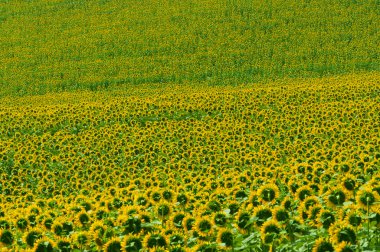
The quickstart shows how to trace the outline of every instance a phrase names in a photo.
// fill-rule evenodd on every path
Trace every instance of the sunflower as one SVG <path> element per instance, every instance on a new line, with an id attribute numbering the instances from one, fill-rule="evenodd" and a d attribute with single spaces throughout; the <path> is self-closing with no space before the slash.
<path id="1" fill-rule="evenodd" d="M 223 212 L 218 212 L 214 214 L 212 218 L 213 219 L 213 223 L 217 226 L 222 227 L 226 225 L 227 223 L 227 217 L 225 213 Z"/>
<path id="2" fill-rule="evenodd" d="M 233 215 L 239 211 L 240 206 L 238 202 L 234 201 L 233 201 L 229 203 L 228 206 L 229 214 L 232 215 Z"/>
<path id="3" fill-rule="evenodd" d="M 172 210 L 172 206 L 168 202 L 164 201 L 162 201 L 156 205 L 156 210 L 157 216 L 158 216 L 163 219 L 167 219 L 170 214 Z"/>
<path id="4" fill-rule="evenodd" d="M 61 238 L 57 241 L 56 245 L 58 249 L 62 252 L 69 252 L 73 250 L 73 246 L 71 242 L 68 238 Z"/>
<path id="5" fill-rule="evenodd" d="M 142 221 L 137 214 L 133 216 L 123 216 L 119 217 L 120 226 L 122 227 L 123 233 L 124 234 L 138 234 L 142 229 Z"/>
<path id="6" fill-rule="evenodd" d="M 189 198 L 185 193 L 181 193 L 176 196 L 177 204 L 178 202 L 181 206 L 185 206 L 189 201 Z"/>
<path id="7" fill-rule="evenodd" d="M 353 192 L 356 188 L 357 183 L 356 182 L 356 177 L 354 175 L 350 174 L 346 174 L 342 179 L 342 180 L 341 184 L 344 189 L 350 192 Z"/>
<path id="8" fill-rule="evenodd" d="M 314 225 L 318 223 L 318 216 L 320 212 L 322 209 L 322 205 L 318 203 L 319 204 L 314 205 L 311 207 L 310 207 L 308 212 L 309 220 L 310 220 L 312 225 Z"/>
<path id="9" fill-rule="evenodd" d="M 187 232 L 193 229 L 194 225 L 196 221 L 196 219 L 189 215 L 190 216 L 188 216 L 183 219 L 183 223 L 182 221 L 184 227 Z"/>
<path id="10" fill-rule="evenodd" d="M 320 203 L 319 198 L 315 196 L 309 196 L 305 198 L 303 202 L 302 202 L 300 207 L 305 211 L 308 212 L 312 206 L 316 205 Z"/>
<path id="11" fill-rule="evenodd" d="M 42 223 L 45 228 L 49 230 L 51 229 L 54 222 L 52 218 L 47 218 L 43 220 L 43 223 Z"/>
<path id="12" fill-rule="evenodd" d="M 122 246 L 122 245 L 119 238 L 113 238 L 110 240 L 104 245 L 103 250 L 105 252 L 121 252 Z"/>
<path id="13" fill-rule="evenodd" d="M 305 185 L 297 189 L 296 194 L 297 198 L 301 201 L 305 200 L 307 197 L 313 195 L 313 190 L 309 187 L 311 186 Z"/>
<path id="14" fill-rule="evenodd" d="M 273 216 L 275 220 L 280 222 L 284 222 L 288 220 L 290 218 L 289 213 L 285 208 L 281 207 L 277 206 L 279 207 L 275 207 L 273 211 Z"/>
<path id="15" fill-rule="evenodd" d="M 14 241 L 15 239 L 14 235 L 11 231 L 6 229 L 4 230 L 5 229 L 0 229 L 0 242 L 6 246 L 7 246 L 11 245 Z"/>
<path id="16" fill-rule="evenodd" d="M 63 228 L 63 226 L 61 222 L 56 220 L 57 221 L 54 221 L 52 226 L 51 227 L 52 231 L 53 229 L 54 234 L 58 235 L 59 236 L 64 235 Z"/>
<path id="17" fill-rule="evenodd" d="M 264 224 L 263 223 L 273 216 L 272 210 L 268 207 L 262 206 L 258 207 L 257 207 L 254 212 L 254 216 L 257 218 L 256 223 L 257 226 L 260 227 Z"/>
<path id="18" fill-rule="evenodd" d="M 16 224 L 17 228 L 21 230 L 25 230 L 28 226 L 28 220 L 25 218 L 22 217 L 16 220 Z"/>
<path id="19" fill-rule="evenodd" d="M 102 245 L 101 239 L 103 236 L 107 227 L 100 221 L 95 221 L 90 227 L 90 231 L 89 231 L 91 235 L 95 240 L 95 241 L 97 244 Z"/>
<path id="20" fill-rule="evenodd" d="M 340 207 L 344 205 L 342 204 L 348 200 L 348 193 L 344 188 L 336 187 L 331 189 L 326 193 L 325 200 L 326 201 L 328 206 L 333 207 Z"/>
<path id="21" fill-rule="evenodd" d="M 323 228 L 328 229 L 332 223 L 333 224 L 335 221 L 335 215 L 330 211 L 325 209 L 321 209 L 317 217 L 318 225 L 318 226 L 322 226 Z"/>
<path id="22" fill-rule="evenodd" d="M 200 236 L 207 237 L 212 234 L 213 230 L 213 226 L 211 222 L 206 218 L 202 217 L 197 219 L 194 226 L 194 230 L 197 231 L 197 232 Z"/>
<path id="23" fill-rule="evenodd" d="M 221 205 L 218 201 L 214 200 L 212 200 L 208 202 L 207 205 L 208 209 L 214 212 L 217 212 L 221 210 Z"/>
<path id="24" fill-rule="evenodd" d="M 168 239 L 164 234 L 156 233 L 149 233 L 145 236 L 144 241 L 144 247 L 151 249 L 151 248 L 158 247 L 167 247 L 169 243 Z"/>
<path id="25" fill-rule="evenodd" d="M 35 252 L 53 252 L 55 250 L 56 244 L 51 240 L 47 238 L 43 238 L 36 240 L 34 245 L 33 250 Z"/>
<path id="26" fill-rule="evenodd" d="M 5 229 L 10 229 L 11 226 L 9 221 L 5 219 L 0 219 L 0 228 Z"/>
<path id="27" fill-rule="evenodd" d="M 177 212 L 175 213 L 171 216 L 171 217 L 169 222 L 176 228 L 181 229 L 185 228 L 183 226 L 183 221 L 186 216 L 184 212 Z"/>
<path id="28" fill-rule="evenodd" d="M 281 204 L 285 210 L 290 211 L 292 211 L 294 207 L 294 205 L 295 205 L 293 200 L 288 196 L 286 196 L 283 200 Z"/>
<path id="29" fill-rule="evenodd" d="M 42 238 L 42 232 L 41 230 L 37 228 L 33 228 L 25 233 L 24 237 L 23 237 L 25 242 L 28 246 L 33 247 L 35 243 L 37 240 Z"/>
<path id="30" fill-rule="evenodd" d="M 278 186 L 273 183 L 269 183 L 271 184 L 268 184 L 261 186 L 257 193 L 258 196 L 261 201 L 262 202 L 266 203 L 273 204 L 275 203 L 279 196 L 279 191 Z"/>
<path id="31" fill-rule="evenodd" d="M 122 244 L 122 250 L 125 252 L 137 252 L 141 250 L 143 246 L 141 239 L 137 236 L 133 235 L 128 235 L 124 237 Z"/>
<path id="32" fill-rule="evenodd" d="M 164 189 L 166 190 L 163 190 L 162 195 L 163 199 L 169 201 L 173 201 L 171 200 L 175 197 L 175 193 L 168 189 Z"/>
<path id="33" fill-rule="evenodd" d="M 83 249 L 89 244 L 91 240 L 91 234 L 85 231 L 82 231 L 78 233 L 75 233 L 73 237 L 75 244 L 75 246 L 79 248 L 79 249 Z"/>
<path id="34" fill-rule="evenodd" d="M 90 223 L 91 220 L 89 215 L 88 214 L 85 210 L 83 210 L 79 212 L 76 217 L 75 223 L 83 227 L 84 226 L 85 226 Z"/>
<path id="35" fill-rule="evenodd" d="M 150 205 L 149 198 L 145 195 L 140 195 L 136 197 L 135 201 L 135 205 L 144 207 L 144 206 L 146 207 Z"/>
<path id="36" fill-rule="evenodd" d="M 369 187 L 365 187 L 360 190 L 359 191 L 356 198 L 356 202 L 365 210 L 367 211 L 368 209 L 366 208 L 370 208 L 377 200 L 378 202 L 378 196 L 377 192 L 375 192 Z"/>
<path id="37" fill-rule="evenodd" d="M 261 238 L 264 244 L 272 244 L 275 239 L 278 239 L 278 235 L 279 235 L 281 230 L 280 226 L 278 222 L 274 220 L 268 220 L 270 221 L 266 221 L 262 226 L 260 230 L 261 234 Z"/>
<path id="38" fill-rule="evenodd" d="M 178 232 L 174 232 L 169 235 L 169 245 L 172 246 L 184 246 L 186 243 L 186 239 L 184 235 Z"/>
<path id="39" fill-rule="evenodd" d="M 355 244 L 357 240 L 357 237 L 354 229 L 350 226 L 340 222 L 337 222 L 330 226 L 329 231 L 330 236 L 335 244 L 338 244 L 342 242 L 347 242 L 351 244 Z"/>
<path id="40" fill-rule="evenodd" d="M 354 227 L 359 227 L 362 223 L 363 219 L 362 218 L 362 214 L 358 208 L 352 208 L 348 213 L 347 212 L 344 220 L 346 221 L 344 222 Z"/>
<path id="41" fill-rule="evenodd" d="M 354 252 L 356 251 L 351 244 L 350 244 L 346 242 L 341 242 L 338 246 L 337 244 L 336 251 L 337 252 Z"/>
<path id="42" fill-rule="evenodd" d="M 245 233 L 251 228 L 252 224 L 249 223 L 250 219 L 251 219 L 251 215 L 250 213 L 246 211 L 240 210 L 237 214 L 235 218 L 237 227 L 241 232 Z"/>
<path id="43" fill-rule="evenodd" d="M 320 239 L 317 239 L 314 246 L 313 247 L 313 252 L 333 252 L 335 251 L 333 246 L 332 243 L 322 238 L 318 238 Z"/>
<path id="44" fill-rule="evenodd" d="M 222 228 L 218 230 L 217 239 L 217 243 L 222 244 L 227 248 L 229 248 L 233 246 L 234 238 L 233 232 L 230 229 Z"/>

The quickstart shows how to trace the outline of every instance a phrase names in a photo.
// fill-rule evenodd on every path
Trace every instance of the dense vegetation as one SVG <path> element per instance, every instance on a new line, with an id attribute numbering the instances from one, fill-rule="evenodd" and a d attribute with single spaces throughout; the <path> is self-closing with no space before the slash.
<path id="1" fill-rule="evenodd" d="M 42 94 L 53 91 L 84 89 L 101 89 L 145 83 L 184 83 L 208 85 L 233 85 L 266 81 L 286 77 L 316 77 L 360 71 L 379 70 L 379 32 L 378 25 L 380 4 L 378 0 L 359 1 L 353 0 L 278 0 L 262 1 L 240 0 L 190 0 L 184 1 L 162 0 L 153 1 L 141 0 L 96 0 L 92 1 L 78 0 L 45 1 L 1 0 L 0 5 L 0 56 L 1 60 L 0 75 L 0 94 Z"/>
<path id="2" fill-rule="evenodd" d="M 278 252 L 380 252 L 380 133 L 379 0 L 281 0 L 259 1 L 237 0 L 159 0 L 155 1 L 139 0 L 0 0 L 0 250 L 48 252 L 85 251 L 129 252 L 150 251 L 184 251 L 207 252 L 221 251 Z"/>
<path id="3" fill-rule="evenodd" d="M 378 171 L 380 163 L 379 136 L 380 89 L 379 74 L 372 74 L 274 83 L 252 87 L 204 87 L 180 86 L 168 88 L 138 87 L 127 92 L 81 92 L 3 100 L 4 107 L 0 108 L 0 128 L 1 206 L 1 243 L 10 248 L 21 248 L 51 246 L 65 251 L 64 247 L 91 250 L 120 251 L 111 246 L 121 247 L 126 251 L 159 247 L 175 251 L 213 251 L 232 248 L 236 251 L 266 251 L 271 247 L 277 251 L 308 251 L 317 246 L 345 247 L 347 251 L 374 251 L 379 248 L 380 209 L 379 204 L 380 179 Z"/>

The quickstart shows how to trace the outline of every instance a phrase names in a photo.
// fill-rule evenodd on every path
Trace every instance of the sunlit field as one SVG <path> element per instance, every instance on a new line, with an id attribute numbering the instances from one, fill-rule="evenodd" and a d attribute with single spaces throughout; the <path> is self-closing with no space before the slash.
<path id="1" fill-rule="evenodd" d="M 318 77 L 362 71 L 380 70 L 379 53 L 379 0 L 277 0 L 263 1 L 241 0 L 125 0 L 59 0 L 0 0 L 0 59 L 0 95 L 11 94 L 20 95 L 83 89 L 95 90 L 144 84 L 181 84 L 185 83 L 218 86 L 262 82 L 289 77 Z"/>
<path id="2" fill-rule="evenodd" d="M 221 251 L 276 252 L 380 252 L 380 95 L 378 1 L 250 1 L 246 0 L 122 1 L 4 1 L 0 2 L 0 186 L 0 251 L 74 252 L 85 251 L 127 252 L 170 251 L 216 252 Z"/>

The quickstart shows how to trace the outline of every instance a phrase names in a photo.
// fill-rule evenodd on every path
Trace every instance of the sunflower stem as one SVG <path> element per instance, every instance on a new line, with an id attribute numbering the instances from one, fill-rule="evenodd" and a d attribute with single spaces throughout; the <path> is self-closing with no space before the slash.
<path id="1" fill-rule="evenodd" d="M 369 240 L 370 243 L 370 235 L 369 237 L 370 231 L 370 227 L 369 212 L 369 197 L 366 197 L 367 205 L 367 236 Z"/>

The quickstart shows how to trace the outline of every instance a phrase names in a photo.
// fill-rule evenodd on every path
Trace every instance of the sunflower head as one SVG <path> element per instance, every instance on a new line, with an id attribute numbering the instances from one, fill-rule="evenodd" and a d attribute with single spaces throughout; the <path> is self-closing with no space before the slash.
<path id="1" fill-rule="evenodd" d="M 81 226 L 85 226 L 89 224 L 91 220 L 90 216 L 88 214 L 85 210 L 83 210 L 79 212 L 76 217 L 76 223 Z"/>
<path id="2" fill-rule="evenodd" d="M 186 242 L 186 239 L 184 235 L 178 232 L 174 232 L 170 234 L 168 240 L 169 238 L 169 242 L 170 246 L 184 246 Z"/>
<path id="3" fill-rule="evenodd" d="M 328 229 L 332 223 L 333 224 L 335 221 L 335 216 L 331 211 L 323 209 L 323 210 L 320 211 L 317 218 L 318 220 L 318 224 L 326 229 Z"/>
<path id="4" fill-rule="evenodd" d="M 105 252 L 120 252 L 122 248 L 122 246 L 121 242 L 119 238 L 113 238 L 110 240 L 104 245 L 103 250 Z"/>
<path id="5" fill-rule="evenodd" d="M 34 245 L 33 251 L 38 252 L 51 252 L 55 251 L 56 245 L 53 241 L 47 238 L 41 238 L 36 241 Z"/>
<path id="6" fill-rule="evenodd" d="M 305 200 L 307 197 L 313 195 L 313 190 L 309 187 L 311 186 L 305 185 L 297 189 L 296 194 L 297 198 L 301 201 Z"/>
<path id="7" fill-rule="evenodd" d="M 223 212 L 218 212 L 213 215 L 213 223 L 217 226 L 223 227 L 224 226 L 227 224 L 227 217 L 225 213 Z"/>
<path id="8" fill-rule="evenodd" d="M 133 235 L 128 235 L 124 237 L 122 244 L 122 248 L 127 252 L 136 252 L 140 251 L 143 248 L 143 244 L 140 238 L 140 237 Z"/>
<path id="9" fill-rule="evenodd" d="M 12 230 L 5 229 L 1 229 L 0 232 L 0 243 L 4 244 L 6 246 L 12 245 L 15 239 L 14 234 L 10 231 Z"/>
<path id="10" fill-rule="evenodd" d="M 359 227 L 362 223 L 363 219 L 362 218 L 362 213 L 357 209 L 352 209 L 346 214 L 345 221 L 346 223 L 354 227 Z"/>
<path id="11" fill-rule="evenodd" d="M 224 244 L 225 247 L 229 248 L 233 246 L 234 237 L 233 233 L 230 229 L 222 228 L 220 229 L 219 230 L 217 236 L 217 242 L 220 244 Z"/>
<path id="12" fill-rule="evenodd" d="M 20 218 L 18 218 L 16 222 L 16 224 L 17 228 L 21 230 L 25 230 L 28 226 L 28 220 L 26 218 L 22 217 Z"/>
<path id="13" fill-rule="evenodd" d="M 172 210 L 171 204 L 165 201 L 162 201 L 156 205 L 156 211 L 157 215 L 161 218 L 168 218 Z"/>
<path id="14" fill-rule="evenodd" d="M 295 205 L 293 200 L 288 196 L 284 198 L 281 204 L 285 210 L 290 211 L 292 211 L 293 210 Z"/>
<path id="15" fill-rule="evenodd" d="M 284 222 L 290 219 L 289 213 L 285 208 L 281 207 L 276 207 L 273 212 L 273 216 L 276 221 L 283 222 Z"/>
<path id="16" fill-rule="evenodd" d="M 235 218 L 236 223 L 237 227 L 241 232 L 246 233 L 252 226 L 252 224 L 250 224 L 251 215 L 250 213 L 246 211 L 240 210 L 237 214 Z"/>
<path id="17" fill-rule="evenodd" d="M 189 231 L 193 229 L 194 227 L 194 225 L 196 221 L 196 219 L 191 216 L 188 216 L 184 218 L 182 224 L 183 222 L 183 225 L 186 231 Z"/>
<path id="18" fill-rule="evenodd" d="M 367 210 L 367 208 L 370 208 L 377 200 L 378 202 L 378 196 L 377 192 L 373 191 L 372 188 L 368 187 L 366 187 L 360 190 L 359 191 L 356 198 L 356 202 L 365 210 Z"/>
<path id="19" fill-rule="evenodd" d="M 340 207 L 344 205 L 342 204 L 348 200 L 348 193 L 344 188 L 336 187 L 331 189 L 326 193 L 326 196 L 325 200 L 328 206 L 333 207 Z"/>
<path id="20" fill-rule="evenodd" d="M 346 242 L 341 242 L 338 246 L 337 244 L 336 251 L 337 252 L 354 252 L 356 251 L 351 244 L 350 244 Z"/>
<path id="21" fill-rule="evenodd" d="M 352 227 L 341 222 L 337 222 L 329 228 L 329 233 L 334 243 L 338 244 L 342 242 L 346 242 L 352 244 L 356 244 L 357 238 L 356 232 L 355 231 Z"/>
<path id="22" fill-rule="evenodd" d="M 348 191 L 354 191 L 356 188 L 357 184 L 355 176 L 350 174 L 347 174 L 342 180 L 342 187 Z"/>
<path id="23" fill-rule="evenodd" d="M 189 198 L 188 195 L 187 197 L 185 193 L 181 193 L 176 196 L 177 203 L 178 203 L 183 206 L 184 206 L 189 202 Z"/>
<path id="24" fill-rule="evenodd" d="M 133 216 L 122 216 L 119 220 L 120 223 L 123 228 L 123 234 L 138 234 L 142 229 L 142 221 L 137 214 Z"/>
<path id="25" fill-rule="evenodd" d="M 194 230 L 198 232 L 197 233 L 202 236 L 205 237 L 210 236 L 213 231 L 213 226 L 211 222 L 208 218 L 202 217 L 195 222 Z"/>
<path id="26" fill-rule="evenodd" d="M 332 243 L 327 240 L 326 240 L 322 238 L 318 238 L 320 239 L 317 239 L 313 247 L 313 252 L 333 252 L 335 251 Z"/>
<path id="27" fill-rule="evenodd" d="M 31 247 L 33 247 L 35 243 L 37 240 L 42 238 L 42 231 L 39 229 L 34 228 L 26 232 L 24 236 L 24 240 L 27 245 Z"/>
<path id="28" fill-rule="evenodd" d="M 230 211 L 229 214 L 232 215 L 233 215 L 239 211 L 240 206 L 238 202 L 234 201 L 232 203 L 231 201 L 228 205 L 228 210 Z"/>
<path id="29" fill-rule="evenodd" d="M 274 240 L 280 238 L 278 237 L 279 235 L 281 230 L 280 226 L 278 222 L 274 220 L 268 220 L 270 221 L 266 221 L 262 226 L 260 230 L 262 235 L 261 237 L 264 244 L 272 244 Z"/>
<path id="30" fill-rule="evenodd" d="M 56 246 L 61 252 L 69 252 L 73 250 L 73 246 L 71 241 L 69 239 L 65 238 L 61 238 L 57 241 Z"/>
<path id="31" fill-rule="evenodd" d="M 144 243 L 145 247 L 148 248 L 162 247 L 166 247 L 168 246 L 169 242 L 167 238 L 164 234 L 156 233 L 150 233 L 145 236 Z"/>
<path id="32" fill-rule="evenodd" d="M 254 212 L 254 216 L 255 216 L 257 220 L 256 221 L 256 225 L 259 227 L 261 227 L 265 221 L 272 217 L 273 215 L 271 208 L 263 206 L 259 206 L 261 207 L 257 207 Z"/>
<path id="33" fill-rule="evenodd" d="M 207 205 L 208 209 L 213 212 L 217 212 L 221 210 L 221 205 L 218 201 L 214 200 L 212 200 L 208 202 Z"/>
<path id="34" fill-rule="evenodd" d="M 77 247 L 81 249 L 86 247 L 89 243 L 91 241 L 91 237 L 90 233 L 83 231 L 82 232 L 76 233 L 75 234 L 73 238 L 76 246 Z"/>
<path id="35" fill-rule="evenodd" d="M 261 202 L 274 204 L 278 198 L 279 196 L 279 191 L 278 186 L 273 183 L 269 183 L 271 184 L 268 184 L 261 186 L 257 193 L 259 198 L 261 201 Z"/>
<path id="36" fill-rule="evenodd" d="M 173 214 L 170 220 L 171 225 L 172 225 L 176 228 L 181 229 L 185 228 L 183 226 L 183 221 L 186 216 L 185 213 L 181 212 L 177 212 Z"/>

